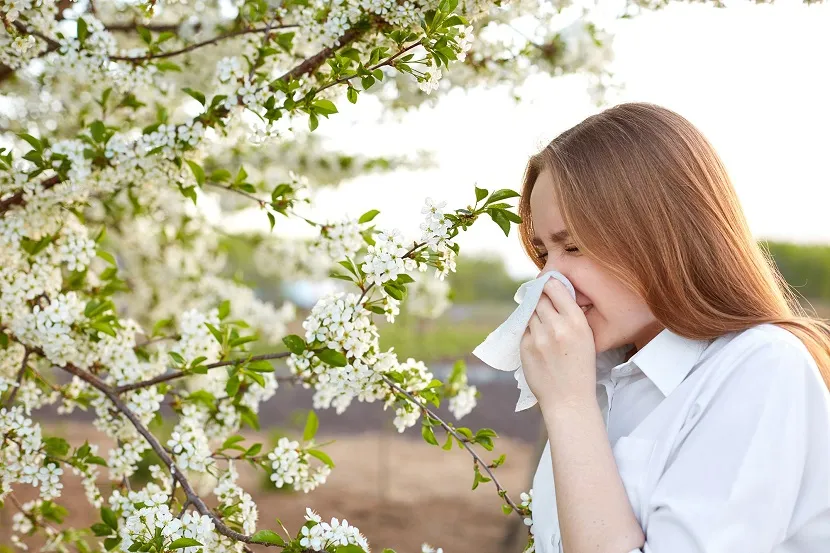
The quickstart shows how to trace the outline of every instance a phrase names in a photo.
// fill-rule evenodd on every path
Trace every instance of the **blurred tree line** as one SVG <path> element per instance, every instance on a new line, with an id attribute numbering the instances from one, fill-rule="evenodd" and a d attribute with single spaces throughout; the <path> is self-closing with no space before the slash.
<path id="1" fill-rule="evenodd" d="M 761 246 L 769 251 L 775 263 L 788 283 L 802 296 L 812 301 L 830 302 L 830 245 L 816 245 L 769 241 L 760 241 Z M 466 255 L 462 253 L 457 262 L 457 271 L 447 276 L 452 289 L 451 300 L 457 304 L 470 304 L 484 302 L 512 302 L 513 295 L 523 280 L 510 277 L 502 259 L 494 255 L 488 256 Z M 275 301 L 282 296 L 279 281 L 258 275 L 252 258 L 253 252 L 252 244 L 238 237 L 228 237 L 225 245 L 232 274 L 238 278 L 255 285 L 258 294 Z"/>
<path id="2" fill-rule="evenodd" d="M 764 241 L 760 242 L 768 249 L 781 273 L 787 281 L 800 295 L 812 300 L 819 300 L 830 301 L 830 245 L 805 245 L 782 242 Z"/>

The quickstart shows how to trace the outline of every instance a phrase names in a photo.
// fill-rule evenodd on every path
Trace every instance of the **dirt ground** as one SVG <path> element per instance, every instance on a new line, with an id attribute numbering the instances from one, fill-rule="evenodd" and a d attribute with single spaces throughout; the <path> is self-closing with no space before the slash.
<path id="1" fill-rule="evenodd" d="M 419 553 L 422 541 L 441 548 L 447 553 L 518 553 L 522 548 L 504 541 L 511 524 L 501 510 L 501 502 L 492 483 L 480 485 L 476 491 L 471 490 L 473 474 L 470 454 L 456 447 L 449 452 L 428 444 L 409 431 L 403 437 L 394 431 L 374 430 L 362 434 L 350 435 L 318 436 L 318 441 L 336 440 L 325 448 L 336 464 L 327 484 L 308 494 L 269 490 L 263 483 L 263 474 L 240 468 L 243 487 L 252 494 L 259 507 L 259 528 L 278 530 L 277 517 L 294 533 L 301 526 L 305 507 L 312 507 L 326 519 L 333 517 L 344 518 L 361 529 L 375 552 L 389 546 L 399 553 Z M 494 452 L 480 451 L 484 460 L 492 460 L 502 453 L 507 454 L 507 463 L 496 471 L 497 478 L 518 503 L 519 492 L 527 490 L 534 446 L 526 440 L 499 437 Z M 98 513 L 87 504 L 79 482 L 69 474 L 60 502 L 70 508 L 69 524 L 79 527 L 87 526 L 98 518 Z M 60 434 L 76 445 L 96 431 L 84 422 L 60 424 Z M 0 512 L 0 544 L 8 543 L 12 506 L 8 503 Z M 22 486 L 16 494 L 22 501 L 30 496 Z"/>

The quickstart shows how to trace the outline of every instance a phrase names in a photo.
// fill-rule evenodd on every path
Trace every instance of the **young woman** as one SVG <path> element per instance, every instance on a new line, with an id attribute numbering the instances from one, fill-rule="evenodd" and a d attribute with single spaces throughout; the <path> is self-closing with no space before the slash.
<path id="1" fill-rule="evenodd" d="M 533 531 L 537 553 L 829 553 L 830 544 L 830 325 L 807 315 L 751 234 L 724 165 L 700 131 L 680 115 L 650 103 L 621 104 L 591 117 L 558 136 L 528 163 L 519 210 L 521 243 L 541 271 L 558 270 L 576 287 L 576 301 L 556 279 L 549 280 L 521 342 L 522 366 L 530 388 L 538 399 L 549 438 L 533 483 Z"/>

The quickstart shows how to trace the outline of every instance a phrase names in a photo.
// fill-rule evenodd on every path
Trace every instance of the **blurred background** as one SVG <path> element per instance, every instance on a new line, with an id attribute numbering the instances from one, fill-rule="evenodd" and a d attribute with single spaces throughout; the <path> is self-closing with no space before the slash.
<path id="1" fill-rule="evenodd" d="M 559 133 L 599 110 L 623 101 L 650 101 L 677 111 L 698 126 L 718 150 L 730 172 L 753 231 L 810 310 L 830 318 L 830 171 L 828 165 L 830 114 L 830 6 L 793 1 L 770 4 L 737 1 L 714 4 L 669 2 L 659 9 L 620 17 L 621 2 L 586 3 L 562 16 L 563 27 L 589 15 L 608 31 L 599 54 L 606 69 L 600 95 L 595 77 L 576 73 L 538 72 L 517 86 L 499 83 L 450 90 L 434 100 L 389 113 L 377 97 L 366 95 L 357 104 L 339 103 L 340 114 L 322 123 L 308 149 L 338 152 L 331 158 L 288 152 L 302 170 L 326 185 L 317 189 L 315 219 L 357 218 L 368 209 L 378 209 L 377 226 L 417 230 L 425 196 L 458 208 L 471 202 L 473 187 L 518 189 L 526 160 Z M 393 415 L 376 405 L 355 403 L 339 416 L 331 410 L 319 411 L 321 436 L 336 440 L 327 450 L 337 465 L 328 483 L 307 495 L 276 490 L 261 474 L 246 473 L 249 489 L 260 508 L 260 519 L 272 523 L 277 516 L 290 527 L 299 523 L 306 505 L 357 524 L 375 546 L 416 552 L 424 540 L 449 552 L 520 552 L 527 536 L 520 522 L 504 515 L 490 484 L 471 491 L 473 473 L 469 455 L 457 450 L 446 452 L 423 443 L 418 426 L 399 435 L 392 424 Z M 515 288 L 538 272 L 521 249 L 515 229 L 506 237 L 494 224 L 481 224 L 459 237 L 461 252 L 456 273 L 449 275 L 446 287 L 421 293 L 421 300 L 405 303 L 395 325 L 381 324 L 381 346 L 425 362 L 438 378 L 446 377 L 458 359 L 466 362 L 469 380 L 481 392 L 477 408 L 458 423 L 473 429 L 488 427 L 499 433 L 493 457 L 506 452 L 507 464 L 498 471 L 502 483 L 514 497 L 528 489 L 544 437 L 537 411 L 513 412 L 517 394 L 512 376 L 488 368 L 472 357 L 471 351 L 512 312 Z M 300 323 L 319 297 L 342 286 L 332 279 L 287 279 L 262 256 L 255 236 L 268 230 L 268 221 L 257 211 L 239 209 L 225 217 L 227 273 L 252 285 L 257 296 L 278 303 L 288 300 L 298 305 L 298 315 L 287 331 L 302 334 Z M 299 434 L 312 398 L 309 390 L 283 387 L 260 411 L 261 436 L 273 444 L 279 436 Z M 53 412 L 50 425 L 66 436 L 83 440 L 90 419 L 82 412 L 61 418 Z M 281 222 L 273 232 L 289 240 L 309 237 L 314 229 L 289 219 Z M 68 485 L 65 495 L 83 501 L 83 492 Z M 11 514 L 0 510 L 0 539 Z M 80 524 L 88 514 L 78 510 L 73 515 Z"/>

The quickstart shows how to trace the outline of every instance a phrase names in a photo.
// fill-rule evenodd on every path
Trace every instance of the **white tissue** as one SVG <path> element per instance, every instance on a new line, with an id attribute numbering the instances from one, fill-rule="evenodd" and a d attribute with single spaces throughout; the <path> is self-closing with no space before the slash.
<path id="1" fill-rule="evenodd" d="M 537 403 L 537 399 L 529 388 L 522 370 L 520 354 L 520 342 L 543 292 L 543 287 L 549 278 L 555 278 L 564 284 L 575 301 L 575 291 L 573 286 L 565 276 L 556 271 L 549 271 L 533 280 L 523 283 L 514 295 L 514 299 L 519 305 L 510 316 L 473 350 L 474 355 L 493 368 L 504 371 L 515 371 L 514 375 L 520 394 L 515 410 L 517 412 L 531 407 Z"/>

